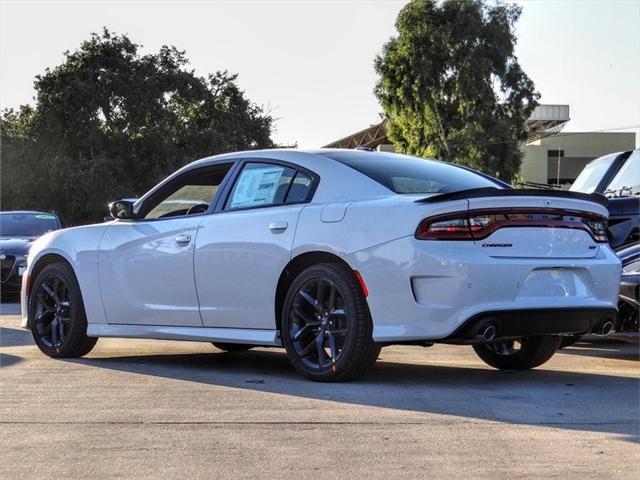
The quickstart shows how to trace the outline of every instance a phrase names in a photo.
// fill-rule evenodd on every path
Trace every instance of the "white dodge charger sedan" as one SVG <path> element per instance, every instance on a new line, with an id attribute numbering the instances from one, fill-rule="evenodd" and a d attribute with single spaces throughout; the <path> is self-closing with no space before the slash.
<path id="1" fill-rule="evenodd" d="M 171 175 L 136 202 L 118 201 L 110 205 L 113 221 L 52 232 L 33 243 L 22 285 L 23 326 L 29 327 L 40 350 L 54 358 L 86 355 L 101 336 L 206 341 L 225 351 L 240 351 L 256 346 L 283 346 L 295 368 L 312 380 L 331 381 L 352 379 L 365 373 L 375 361 L 382 346 L 393 344 L 431 345 L 436 342 L 471 345 L 483 361 L 498 369 L 527 369 L 541 365 L 554 354 L 563 335 L 609 332 L 615 316 L 621 265 L 607 243 L 607 213 L 605 197 L 580 193 L 514 189 L 495 179 L 463 167 L 401 155 L 363 151 L 322 149 L 314 151 L 286 150 L 249 151 L 216 156 L 193 162 Z"/>

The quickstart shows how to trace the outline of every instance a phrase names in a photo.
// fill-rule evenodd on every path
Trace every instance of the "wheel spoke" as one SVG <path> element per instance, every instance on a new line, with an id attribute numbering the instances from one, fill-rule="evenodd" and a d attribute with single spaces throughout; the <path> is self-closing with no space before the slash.
<path id="1" fill-rule="evenodd" d="M 60 287 L 61 283 L 59 278 L 58 277 L 54 277 L 53 287 L 53 291 L 54 297 L 56 304 L 60 304 Z"/>
<path id="2" fill-rule="evenodd" d="M 304 357 L 305 356 L 309 354 L 313 349 L 315 347 L 315 343 L 317 338 L 310 342 L 309 343 L 300 353 L 300 355 Z M 321 332 L 318 334 L 321 335 Z"/>
<path id="3" fill-rule="evenodd" d="M 310 327 L 310 325 L 308 324 L 306 324 L 296 332 L 292 338 L 292 341 L 295 342 L 300 338 L 303 333 L 307 331 Z"/>
<path id="4" fill-rule="evenodd" d="M 52 288 L 48 284 L 44 283 L 42 283 L 42 287 L 45 292 L 49 298 L 55 301 L 55 294 Z"/>
<path id="5" fill-rule="evenodd" d="M 303 298 L 317 311 L 319 311 L 318 303 L 312 296 L 307 293 L 301 290 L 298 294 Z"/>
<path id="6" fill-rule="evenodd" d="M 325 356 L 324 345 L 324 332 L 320 331 L 318 335 L 316 337 L 315 342 L 317 351 L 318 361 L 318 365 L 321 369 L 323 366 L 323 360 Z"/>
<path id="7" fill-rule="evenodd" d="M 319 311 L 322 312 L 324 299 L 325 299 L 326 284 L 323 280 L 319 280 L 318 283 L 316 300 Z"/>
<path id="8" fill-rule="evenodd" d="M 331 363 L 335 363 L 337 356 L 337 350 L 336 345 L 335 338 L 332 332 L 328 333 L 329 346 L 331 354 Z"/>
<path id="9" fill-rule="evenodd" d="M 300 308 L 296 305 L 294 305 L 293 310 L 292 308 L 294 314 L 296 315 L 306 323 L 304 324 L 313 325 L 318 325 L 319 323 L 315 318 L 312 320 L 309 319 L 308 315 L 304 314 Z"/>
<path id="10" fill-rule="evenodd" d="M 42 323 L 45 316 L 54 312 L 55 312 L 55 309 L 45 309 L 35 317 L 35 322 L 38 323 Z"/>
<path id="11" fill-rule="evenodd" d="M 58 343 L 58 322 L 57 317 L 56 315 L 51 323 L 51 342 L 54 347 L 56 343 Z"/>
<path id="12" fill-rule="evenodd" d="M 331 312 L 331 310 L 335 310 L 336 298 L 336 290 L 337 290 L 334 284 L 332 283 L 331 283 L 328 303 L 327 307 Z"/>
<path id="13" fill-rule="evenodd" d="M 61 342 L 64 338 L 64 323 L 60 317 L 58 317 L 58 322 L 59 338 Z"/>

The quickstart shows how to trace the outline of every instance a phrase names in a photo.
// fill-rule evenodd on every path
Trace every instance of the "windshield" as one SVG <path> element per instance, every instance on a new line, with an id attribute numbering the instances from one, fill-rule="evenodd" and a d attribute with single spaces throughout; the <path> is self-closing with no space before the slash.
<path id="1" fill-rule="evenodd" d="M 571 191 L 576 191 L 586 193 L 594 193 L 598 185 L 619 154 L 611 154 L 594 160 L 585 166 L 570 188 Z"/>
<path id="2" fill-rule="evenodd" d="M 5 237 L 35 237 L 40 236 L 50 231 L 59 229 L 60 227 L 57 217 L 53 214 L 41 213 L 0 213 L 0 236 Z"/>
<path id="3" fill-rule="evenodd" d="M 627 193 L 640 192 L 640 149 L 634 151 L 624 164 L 610 183 L 607 188 L 609 190 L 618 191 L 624 187 L 631 190 Z"/>
<path id="4" fill-rule="evenodd" d="M 376 152 L 348 151 L 346 152 L 327 152 L 322 155 L 351 167 L 374 180 L 394 192 L 400 194 L 434 194 L 454 192 L 471 189 L 492 187 L 501 189 L 505 187 L 499 183 L 472 171 L 439 161 L 430 160 L 404 155 Z"/>

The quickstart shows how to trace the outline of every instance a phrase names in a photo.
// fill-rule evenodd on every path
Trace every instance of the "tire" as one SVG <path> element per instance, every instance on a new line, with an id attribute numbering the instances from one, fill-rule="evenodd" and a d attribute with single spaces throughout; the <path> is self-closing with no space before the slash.
<path id="1" fill-rule="evenodd" d="M 67 358 L 84 356 L 92 350 L 98 339 L 86 336 L 87 328 L 87 321 L 81 291 L 75 275 L 72 269 L 67 263 L 60 262 L 48 265 L 39 273 L 32 285 L 28 308 L 30 327 L 35 343 L 42 352 L 52 358 Z"/>
<path id="2" fill-rule="evenodd" d="M 220 350 L 227 352 L 243 352 L 252 349 L 254 345 L 243 344 L 229 343 L 225 343 L 211 342 L 213 346 Z"/>
<path id="3" fill-rule="evenodd" d="M 481 344 L 473 345 L 475 352 L 484 362 L 493 367 L 502 370 L 524 370 L 537 367 L 545 363 L 552 357 L 559 347 L 561 342 L 561 337 L 555 336 L 536 336 L 534 337 L 527 337 L 519 340 L 520 348 L 516 350 L 514 348 L 515 341 L 501 342 L 495 342 L 491 345 L 485 344 Z"/>
<path id="4" fill-rule="evenodd" d="M 565 348 L 573 345 L 581 339 L 582 335 L 580 334 L 578 335 L 565 336 L 561 337 L 561 340 L 559 348 Z"/>
<path id="5" fill-rule="evenodd" d="M 315 381 L 332 382 L 352 380 L 362 376 L 373 366 L 380 352 L 380 346 L 373 341 L 372 335 L 373 325 L 367 304 L 359 283 L 352 271 L 343 265 L 331 263 L 321 263 L 307 268 L 294 279 L 285 298 L 282 315 L 281 330 L 282 341 L 292 365 L 304 376 Z"/>

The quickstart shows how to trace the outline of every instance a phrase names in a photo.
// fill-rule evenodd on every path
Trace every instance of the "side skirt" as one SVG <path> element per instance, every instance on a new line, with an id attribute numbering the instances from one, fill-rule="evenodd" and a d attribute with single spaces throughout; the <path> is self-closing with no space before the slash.
<path id="1" fill-rule="evenodd" d="M 87 335 L 91 337 L 112 337 L 191 341 L 233 343 L 268 346 L 282 346 L 278 330 L 235 329 L 231 328 L 186 327 L 143 325 L 88 324 Z"/>

